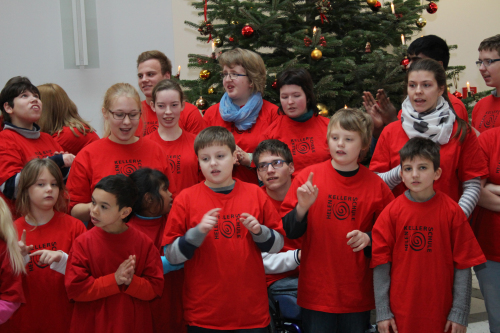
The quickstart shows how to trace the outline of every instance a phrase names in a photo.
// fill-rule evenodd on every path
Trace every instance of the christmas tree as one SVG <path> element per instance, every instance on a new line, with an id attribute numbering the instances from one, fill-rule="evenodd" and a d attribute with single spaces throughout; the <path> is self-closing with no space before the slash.
<path id="1" fill-rule="evenodd" d="M 362 91 L 370 91 L 374 94 L 378 88 L 383 88 L 398 110 L 404 95 L 405 58 L 407 46 L 426 23 L 420 15 L 424 9 L 431 13 L 438 11 L 436 2 L 422 4 L 420 0 L 399 0 L 380 2 L 376 0 L 305 0 L 300 1 L 288 0 L 207 0 L 193 3 L 194 7 L 200 10 L 201 22 L 185 22 L 200 32 L 199 41 L 213 43 L 214 53 L 210 56 L 189 53 L 189 67 L 200 68 L 200 80 L 181 80 L 189 100 L 195 102 L 202 109 L 219 102 L 224 92 L 217 58 L 220 52 L 237 47 L 255 51 L 262 56 L 267 68 L 267 84 L 264 99 L 279 104 L 279 93 L 273 86 L 277 74 L 289 67 L 304 67 L 310 72 L 314 82 L 317 100 L 331 113 L 344 106 L 358 107 L 362 105 Z M 457 75 L 465 67 L 451 67 L 448 71 L 450 77 Z"/>

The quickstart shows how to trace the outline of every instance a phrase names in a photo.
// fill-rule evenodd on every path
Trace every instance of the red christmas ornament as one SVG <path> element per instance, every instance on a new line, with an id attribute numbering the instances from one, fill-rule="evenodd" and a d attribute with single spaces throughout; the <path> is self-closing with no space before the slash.
<path id="1" fill-rule="evenodd" d="M 248 24 L 242 28 L 242 35 L 245 37 L 249 37 L 253 35 L 254 31 L 253 27 L 252 27 Z"/>
<path id="2" fill-rule="evenodd" d="M 371 6 L 370 7 L 373 12 L 378 12 L 381 8 L 381 4 L 378 0 L 375 5 Z"/>
<path id="3" fill-rule="evenodd" d="M 457 91 L 456 91 L 452 94 L 458 99 L 462 99 L 463 97 L 462 93 L 461 93 Z"/>
<path id="4" fill-rule="evenodd" d="M 310 38 L 306 37 L 304 39 L 304 43 L 306 47 L 308 47 L 312 44 L 312 40 Z"/>
<path id="5" fill-rule="evenodd" d="M 234 37 L 230 36 L 232 37 L 229 37 L 229 41 L 232 42 L 234 42 Z"/>
<path id="6" fill-rule="evenodd" d="M 319 43 L 321 46 L 326 47 L 327 43 L 324 37 L 322 35 L 320 38 L 320 43 Z"/>
<path id="7" fill-rule="evenodd" d="M 410 62 L 411 61 L 407 58 L 405 58 L 400 62 L 402 63 L 400 63 L 403 68 L 403 70 L 407 70 L 408 66 Z"/>
<path id="8" fill-rule="evenodd" d="M 403 17 L 403 14 L 401 13 L 397 13 L 395 14 L 396 18 L 398 18 L 399 19 Z"/>
<path id="9" fill-rule="evenodd" d="M 273 85 L 271 85 L 273 89 L 276 89 L 277 87 L 277 80 L 276 80 L 271 84 Z"/>
<path id="10" fill-rule="evenodd" d="M 430 2 L 427 7 L 426 9 L 428 13 L 433 14 L 437 12 L 438 8 L 437 4 L 433 2 Z"/>

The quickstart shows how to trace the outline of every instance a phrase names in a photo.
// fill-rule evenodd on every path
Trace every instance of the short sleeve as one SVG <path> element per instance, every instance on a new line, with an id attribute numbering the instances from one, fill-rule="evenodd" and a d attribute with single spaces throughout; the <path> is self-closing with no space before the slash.
<path id="1" fill-rule="evenodd" d="M 451 236 L 452 237 L 451 241 L 453 252 L 454 269 L 465 269 L 486 262 L 486 259 L 465 215 L 462 210 L 458 207 L 455 212 L 455 215 L 453 221 Z"/>
<path id="2" fill-rule="evenodd" d="M 197 107 L 189 103 L 185 103 L 185 107 L 183 111 L 182 111 L 185 116 L 181 118 L 182 122 L 181 127 L 187 131 L 195 135 L 202 131 L 206 126 L 205 122 L 200 112 Z"/>
<path id="3" fill-rule="evenodd" d="M 392 255 L 396 240 L 395 235 L 395 226 L 391 218 L 390 211 L 391 206 L 387 206 L 382 212 L 376 221 L 372 231 L 372 257 L 370 267 L 372 268 L 392 261 Z"/>

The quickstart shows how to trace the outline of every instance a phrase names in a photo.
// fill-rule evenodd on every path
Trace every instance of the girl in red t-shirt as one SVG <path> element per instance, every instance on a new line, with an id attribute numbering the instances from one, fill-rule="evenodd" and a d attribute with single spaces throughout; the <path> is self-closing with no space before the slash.
<path id="1" fill-rule="evenodd" d="M 287 144 L 291 151 L 295 168 L 293 176 L 297 175 L 302 169 L 308 166 L 328 160 L 331 158 L 327 143 L 326 136 L 329 119 L 318 115 L 319 111 L 316 105 L 312 79 L 308 71 L 302 68 L 294 68 L 286 70 L 279 75 L 277 82 L 277 87 L 280 92 L 280 96 L 281 106 L 277 112 L 284 113 L 287 117 L 281 117 L 271 124 L 263 135 L 262 140 L 271 139 L 277 139 Z"/>
<path id="2" fill-rule="evenodd" d="M 14 222 L 18 234 L 22 234 L 19 246 L 27 264 L 27 275 L 23 277 L 23 286 L 26 298 L 26 304 L 19 308 L 10 321 L 0 327 L 0 332 L 14 332 L 43 331 L 49 328 L 51 332 L 68 332 L 73 308 L 67 296 L 64 285 L 64 277 L 67 258 L 74 241 L 78 236 L 85 232 L 85 227 L 80 221 L 64 213 L 66 211 L 68 198 L 62 174 L 56 163 L 49 159 L 34 159 L 26 164 L 20 175 L 16 208 L 22 217 Z"/>
<path id="3" fill-rule="evenodd" d="M 66 151 L 72 154 L 77 155 L 80 150 L 88 144 L 99 139 L 99 137 L 89 123 L 81 118 L 75 104 L 69 97 L 62 87 L 54 83 L 48 83 L 38 86 L 40 97 L 43 104 L 43 111 L 38 122 L 42 132 L 50 134 L 62 147 Z"/>
<path id="4" fill-rule="evenodd" d="M 428 138 L 440 145 L 442 176 L 435 183 L 435 189 L 444 192 L 460 205 L 466 215 L 470 216 L 478 200 L 480 191 L 480 179 L 488 176 L 488 170 L 484 154 L 480 149 L 476 135 L 471 129 L 470 125 L 460 118 L 456 117 L 449 100 L 446 88 L 446 73 L 440 63 L 431 59 L 422 59 L 411 64 L 405 79 L 408 95 L 403 103 L 402 108 L 401 121 L 394 122 L 385 127 L 378 141 L 374 154 L 370 163 L 370 170 L 378 173 L 394 192 L 395 196 L 402 194 L 406 188 L 401 182 L 399 151 L 409 139 L 416 137 Z"/>
<path id="5" fill-rule="evenodd" d="M 148 236 L 154 243 L 160 252 L 163 265 L 164 281 L 164 287 L 162 296 L 151 301 L 151 309 L 153 320 L 154 332 L 186 332 L 187 326 L 183 319 L 182 302 L 182 294 L 184 275 L 183 264 L 177 265 L 170 264 L 161 251 L 161 246 L 168 214 L 172 205 L 172 195 L 168 190 L 169 182 L 166 176 L 157 170 L 146 168 L 142 168 L 129 176 L 136 184 L 138 188 L 139 200 L 137 200 L 133 208 L 133 215 L 128 224 L 135 227 Z"/>
<path id="6" fill-rule="evenodd" d="M 22 273 L 25 273 L 23 258 L 17 243 L 18 237 L 16 230 L 13 225 L 12 215 L 9 208 L 3 199 L 0 198 L 0 325 L 6 322 L 25 300 L 22 285 Z"/>

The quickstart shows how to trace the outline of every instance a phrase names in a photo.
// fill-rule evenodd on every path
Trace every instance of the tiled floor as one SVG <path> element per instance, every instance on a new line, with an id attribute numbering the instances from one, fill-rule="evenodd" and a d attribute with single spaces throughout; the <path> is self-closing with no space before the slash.
<path id="1" fill-rule="evenodd" d="M 472 295 L 471 308 L 471 312 L 469 318 L 469 324 L 467 332 L 472 333 L 490 333 L 487 318 L 487 314 L 485 308 L 483 297 L 479 289 L 479 286 L 475 275 L 473 270 Z"/>

